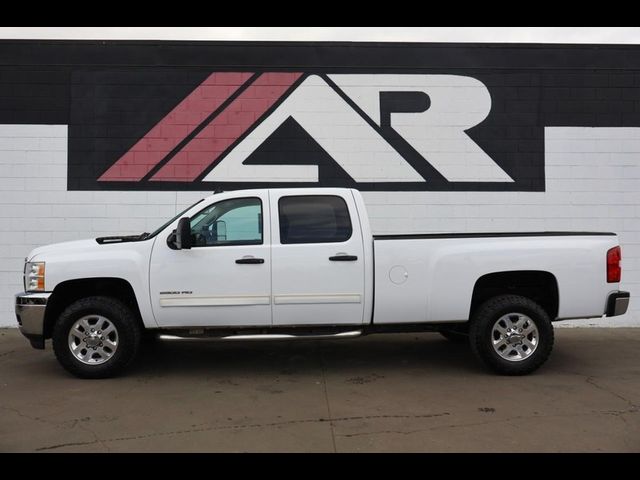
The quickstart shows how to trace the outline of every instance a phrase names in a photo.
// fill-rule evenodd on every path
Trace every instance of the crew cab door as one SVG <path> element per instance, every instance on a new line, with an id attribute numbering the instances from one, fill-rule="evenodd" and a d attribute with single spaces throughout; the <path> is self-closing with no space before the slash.
<path id="1" fill-rule="evenodd" d="M 150 293 L 154 315 L 160 327 L 197 326 L 263 326 L 271 324 L 271 301 L 269 199 L 266 191 L 259 191 L 237 199 L 230 194 L 221 194 L 220 200 L 210 204 L 191 215 L 191 231 L 194 243 L 191 249 L 174 250 L 166 242 L 171 228 L 157 236 L 153 249 L 150 266 Z"/>
<path id="2" fill-rule="evenodd" d="M 343 190 L 324 189 L 316 195 L 312 190 L 297 192 L 276 189 L 270 191 L 272 227 L 272 287 L 273 303 L 272 308 L 274 325 L 317 325 L 362 324 L 364 304 L 364 254 L 362 234 L 353 198 L 350 192 L 345 195 Z"/>

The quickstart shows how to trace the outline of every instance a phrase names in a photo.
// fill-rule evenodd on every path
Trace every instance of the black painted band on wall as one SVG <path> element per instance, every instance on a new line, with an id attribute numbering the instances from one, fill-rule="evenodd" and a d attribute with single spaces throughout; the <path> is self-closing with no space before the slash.
<path id="1" fill-rule="evenodd" d="M 73 190 L 202 190 L 273 186 L 350 186 L 361 190 L 512 191 L 544 191 L 544 128 L 558 126 L 595 127 L 640 127 L 640 46 L 563 45 L 330 43 L 300 42 L 0 41 L 0 124 L 68 124 L 68 189 Z M 470 140 L 469 154 L 486 163 L 488 178 L 467 168 L 445 168 L 447 159 L 455 156 L 457 133 L 450 129 L 452 142 L 430 138 L 449 126 L 445 117 L 464 118 L 465 111 L 445 109 L 468 96 L 470 118 L 481 118 L 481 109 L 488 105 L 487 116 L 467 129 L 463 122 L 452 120 Z M 324 91 L 315 116 L 320 123 L 322 102 L 334 102 L 338 110 L 322 127 L 288 105 L 313 104 L 312 92 Z M 366 172 L 385 167 L 383 162 L 370 167 L 352 160 L 358 153 L 354 146 L 398 162 L 390 172 Z M 332 117 L 350 123 L 343 138 L 317 134 L 330 128 Z M 269 135 L 243 158 L 237 153 L 272 122 Z M 235 180 L 211 180 L 216 169 L 224 167 Z M 281 181 L 294 171 L 290 166 L 302 166 L 301 181 Z M 412 135 L 412 118 L 426 133 Z M 349 128 L 364 132 L 357 140 L 349 139 Z M 253 171 L 269 172 L 270 177 L 252 176 Z M 398 175 L 398 181 L 385 181 L 385 175 Z M 483 88 L 490 101 L 484 105 Z M 386 78 L 379 86 L 375 78 Z M 446 114 L 435 115 L 441 107 Z"/>

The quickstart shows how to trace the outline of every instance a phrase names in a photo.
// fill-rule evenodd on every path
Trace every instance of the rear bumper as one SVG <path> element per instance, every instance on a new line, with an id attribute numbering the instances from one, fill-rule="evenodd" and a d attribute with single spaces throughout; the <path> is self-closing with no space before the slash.
<path id="1" fill-rule="evenodd" d="M 630 298 L 630 292 L 620 291 L 619 292 L 615 292 L 609 295 L 605 315 L 608 317 L 623 315 L 627 311 Z"/>
<path id="2" fill-rule="evenodd" d="M 39 349 L 44 349 L 44 321 L 46 306 L 51 293 L 20 293 L 15 296 L 15 312 L 21 333 L 28 339 L 33 347 Z"/>

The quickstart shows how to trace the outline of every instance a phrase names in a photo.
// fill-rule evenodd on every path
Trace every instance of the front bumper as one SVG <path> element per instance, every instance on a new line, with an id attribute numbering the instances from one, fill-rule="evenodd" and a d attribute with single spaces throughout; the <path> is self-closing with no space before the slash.
<path id="1" fill-rule="evenodd" d="M 607 304 L 605 315 L 608 317 L 623 315 L 627 311 L 630 298 L 630 293 L 623 291 L 618 291 L 610 294 L 608 299 Z"/>
<path id="2" fill-rule="evenodd" d="M 51 293 L 26 293 L 20 293 L 15 295 L 15 312 L 21 333 L 28 339 L 33 347 L 39 349 L 44 349 L 45 340 L 44 333 L 44 322 L 46 306 Z"/>

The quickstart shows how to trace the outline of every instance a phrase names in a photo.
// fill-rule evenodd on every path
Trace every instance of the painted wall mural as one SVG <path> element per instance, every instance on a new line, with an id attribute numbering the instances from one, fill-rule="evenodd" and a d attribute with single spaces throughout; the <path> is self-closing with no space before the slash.
<path id="1" fill-rule="evenodd" d="M 268 181 L 316 183 L 320 181 L 317 165 L 261 165 L 253 165 L 244 163 L 285 124 L 293 125 L 332 158 L 349 178 L 358 183 L 385 182 L 424 182 L 428 180 L 415 170 L 385 138 L 384 129 L 394 129 L 412 150 L 415 157 L 430 164 L 448 181 L 471 182 L 510 182 L 514 181 L 464 132 L 485 119 L 491 108 L 491 99 L 486 87 L 473 78 L 447 75 L 337 75 L 325 76 L 270 72 L 255 74 L 239 72 L 212 73 L 152 128 L 99 178 L 99 182 L 115 181 L 186 182 L 253 182 Z"/>

